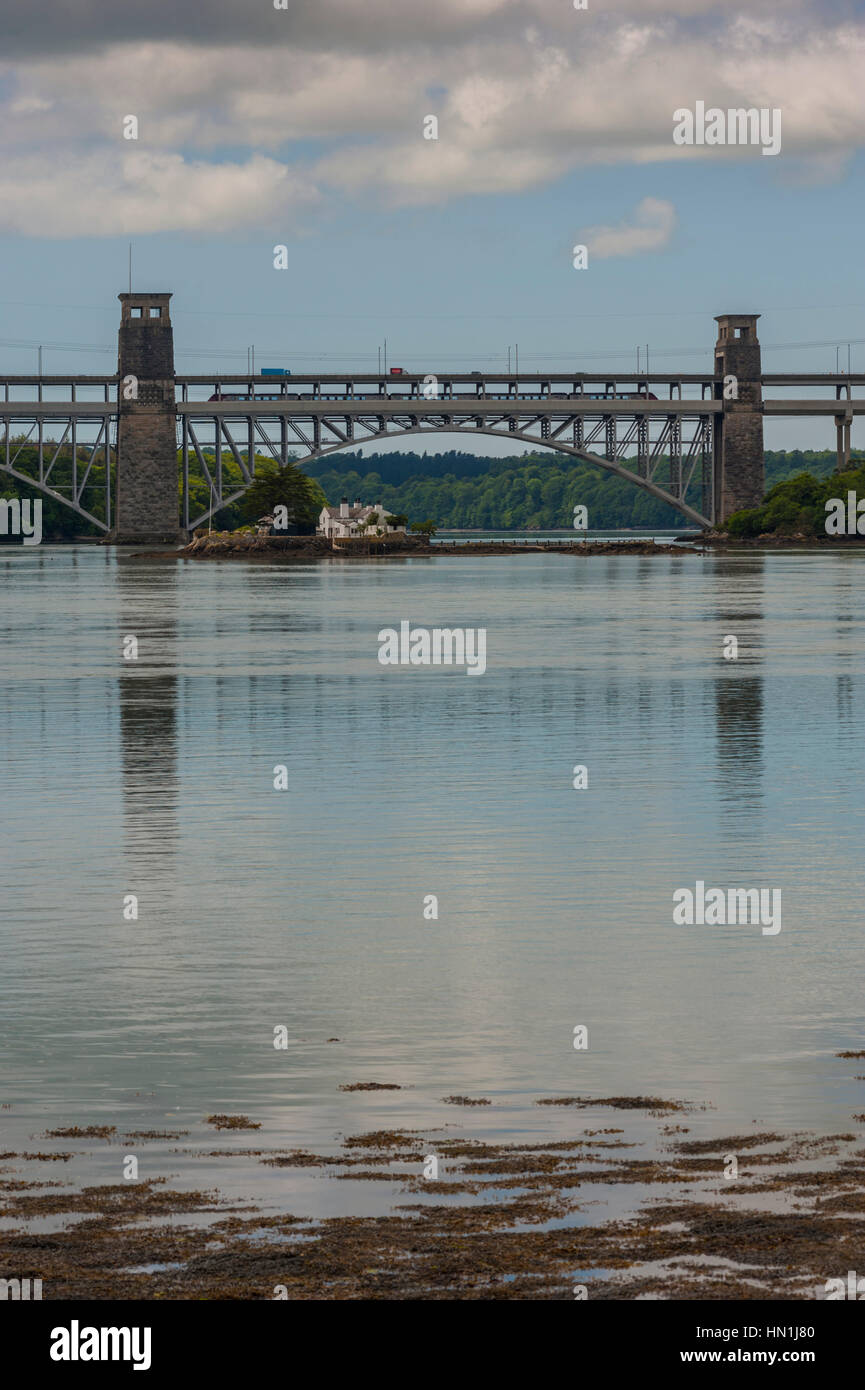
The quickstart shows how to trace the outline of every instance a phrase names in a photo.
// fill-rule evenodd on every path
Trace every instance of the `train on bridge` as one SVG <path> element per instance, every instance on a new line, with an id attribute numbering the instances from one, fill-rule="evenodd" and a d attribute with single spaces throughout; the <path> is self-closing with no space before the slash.
<path id="1" fill-rule="evenodd" d="M 422 396 L 402 392 L 344 393 L 297 393 L 249 390 L 239 393 L 224 392 L 218 389 L 208 397 L 208 401 L 297 401 L 314 400 L 337 401 L 348 399 L 355 400 L 419 400 Z M 545 399 L 578 400 L 658 400 L 654 392 L 547 392 L 542 394 Z M 462 400 L 537 400 L 539 394 L 535 392 L 451 392 L 438 394 L 435 399 Z"/>

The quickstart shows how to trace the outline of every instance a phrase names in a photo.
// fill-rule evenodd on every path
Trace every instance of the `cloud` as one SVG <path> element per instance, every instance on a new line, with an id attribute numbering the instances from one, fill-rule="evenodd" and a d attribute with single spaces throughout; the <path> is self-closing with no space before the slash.
<path id="1" fill-rule="evenodd" d="M 751 161 L 758 152 L 748 147 L 676 147 L 672 143 L 673 111 L 702 99 L 707 107 L 766 106 L 783 110 L 783 153 L 761 177 L 787 177 L 796 161 L 814 177 L 841 177 L 851 154 L 865 144 L 865 112 L 859 75 L 865 58 L 865 23 L 831 0 L 751 0 L 738 11 L 709 0 L 625 0 L 576 12 L 567 0 L 441 0 L 425 6 L 399 0 L 290 0 L 287 10 L 276 10 L 271 1 L 201 0 L 194 6 L 153 0 L 146 6 L 119 6 L 106 0 L 57 0 L 48 25 L 30 0 L 3 0 L 5 33 L 0 72 L 0 188 L 15 195 L 0 211 L 5 226 L 19 219 L 15 204 L 53 184 L 64 192 L 64 217 L 82 233 L 105 233 L 105 197 L 117 204 L 108 217 L 164 230 L 219 229 L 242 225 L 268 201 L 280 209 L 308 211 L 325 198 L 423 206 L 469 195 L 520 194 L 590 166 L 643 165 L 676 160 Z M 143 179 L 154 199 L 169 198 L 186 175 L 198 194 L 154 210 L 136 191 Z M 120 134 L 124 115 L 139 117 L 138 163 Z M 238 188 L 261 205 L 254 212 L 220 202 L 220 191 Z M 646 239 L 654 229 L 641 223 L 609 233 Z M 439 117 L 439 140 L 423 140 L 425 115 Z M 29 233 L 55 235 L 53 215 L 47 225 L 29 220 Z"/>
<path id="2" fill-rule="evenodd" d="M 203 0 L 183 4 L 173 0 L 148 0 L 148 4 L 118 4 L 116 0 L 53 0 L 49 13 L 31 0 L 3 0 L 3 52 L 10 56 L 44 56 L 51 53 L 92 52 L 97 48 L 160 38 L 165 42 L 190 42 L 205 50 L 221 47 L 340 49 L 345 52 L 375 54 L 392 47 L 451 47 L 470 40 L 519 39 L 528 25 L 583 40 L 590 29 L 600 27 L 606 14 L 602 0 L 590 0 L 589 10 L 576 12 L 569 0 L 439 0 L 423 5 L 414 0 L 291 0 L 284 0 L 285 8 L 276 10 L 273 1 Z M 614 18 L 641 17 L 688 21 L 735 17 L 737 10 L 725 0 L 616 0 Z M 850 7 L 840 0 L 741 0 L 737 12 L 744 16 L 818 13 L 827 24 Z"/>
<path id="3" fill-rule="evenodd" d="M 96 155 L 68 163 L 60 160 L 34 168 L 29 160 L 5 161 L 0 165 L 0 230 L 29 236 L 37 226 L 45 237 L 143 235 L 169 231 L 224 233 L 260 225 L 264 208 L 270 216 L 299 216 L 317 201 L 318 193 L 279 162 L 256 155 L 244 164 L 189 162 L 178 154 L 134 152 L 107 159 Z"/>
<path id="4" fill-rule="evenodd" d="M 588 247 L 590 256 L 601 259 L 663 250 L 669 243 L 676 225 L 676 210 L 670 202 L 647 196 L 640 202 L 635 210 L 632 223 L 624 222 L 617 227 L 596 226 L 581 233 L 581 241 Z"/>

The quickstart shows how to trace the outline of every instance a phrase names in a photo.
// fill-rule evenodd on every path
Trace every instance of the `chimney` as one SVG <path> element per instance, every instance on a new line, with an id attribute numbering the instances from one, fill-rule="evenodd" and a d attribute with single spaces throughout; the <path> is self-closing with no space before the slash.
<path id="1" fill-rule="evenodd" d="M 361 508 L 362 504 L 359 498 L 356 498 L 354 504 L 354 509 L 357 510 Z"/>
<path id="2" fill-rule="evenodd" d="M 385 511 L 382 503 L 380 501 L 375 504 L 375 509 L 379 514 L 380 521 L 383 521 Z"/>
<path id="3" fill-rule="evenodd" d="M 340 518 L 347 518 L 349 515 L 349 507 L 347 497 L 342 497 L 340 504 Z"/>

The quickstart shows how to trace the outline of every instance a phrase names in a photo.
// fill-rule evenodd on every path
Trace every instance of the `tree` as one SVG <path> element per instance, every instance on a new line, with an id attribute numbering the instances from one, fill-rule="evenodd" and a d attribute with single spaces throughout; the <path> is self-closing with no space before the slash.
<path id="1" fill-rule="evenodd" d="M 423 522 L 418 522 L 412 523 L 410 529 L 412 533 L 419 534 L 424 534 L 433 537 L 437 532 L 437 527 L 434 521 L 428 519 Z"/>
<path id="2" fill-rule="evenodd" d="M 251 521 L 264 514 L 269 514 L 278 506 L 285 506 L 290 524 L 297 526 L 302 534 L 314 531 L 318 515 L 327 502 L 320 486 L 308 477 L 291 461 L 282 469 L 274 460 L 258 462 L 257 474 L 242 500 L 242 508 L 245 519 Z"/>

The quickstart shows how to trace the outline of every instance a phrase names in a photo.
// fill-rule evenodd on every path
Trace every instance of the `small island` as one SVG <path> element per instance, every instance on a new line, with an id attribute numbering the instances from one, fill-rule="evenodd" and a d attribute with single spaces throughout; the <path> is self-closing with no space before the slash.
<path id="1" fill-rule="evenodd" d="M 233 530 L 215 531 L 199 528 L 181 554 L 195 558 L 233 558 L 290 561 L 308 561 L 328 558 L 379 559 L 412 556 L 477 556 L 549 553 L 562 555 L 699 553 L 691 546 L 657 544 L 651 539 L 588 541 L 575 534 L 574 540 L 446 541 L 431 545 L 438 528 L 432 519 L 411 523 L 405 513 L 388 513 L 383 503 L 364 504 L 358 499 L 351 505 L 345 496 L 337 506 L 328 503 L 319 485 L 290 461 L 284 468 L 268 462 L 250 487 L 243 501 L 245 515 L 255 518 Z"/>

